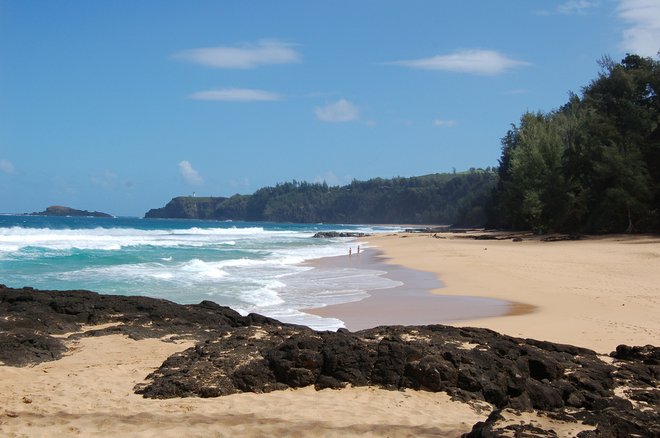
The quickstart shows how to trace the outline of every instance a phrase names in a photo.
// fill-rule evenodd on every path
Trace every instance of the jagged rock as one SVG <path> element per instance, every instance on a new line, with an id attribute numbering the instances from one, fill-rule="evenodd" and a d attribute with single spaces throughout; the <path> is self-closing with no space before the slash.
<path id="1" fill-rule="evenodd" d="M 194 305 L 181 305 L 165 300 L 136 296 L 103 295 L 87 291 L 41 291 L 30 288 L 11 289 L 0 284 L 0 355 L 0 360 L 6 364 L 19 366 L 57 359 L 64 350 L 62 342 L 48 335 L 76 332 L 82 324 L 99 324 L 115 322 L 121 325 L 74 336 L 92 336 L 113 333 L 123 333 L 134 339 L 163 336 L 169 334 L 179 334 L 200 340 L 225 333 L 228 327 L 248 326 L 253 324 L 266 325 L 280 322 L 255 314 L 244 317 L 232 309 L 207 301 Z"/>
<path id="2" fill-rule="evenodd" d="M 453 232 L 454 230 L 449 226 L 437 226 L 435 227 L 412 228 L 408 228 L 404 230 L 407 233 L 438 233 Z"/>
<path id="3" fill-rule="evenodd" d="M 52 292 L 0 287 L 0 349 L 4 363 L 23 364 L 56 359 L 66 346 L 49 335 L 74 330 L 83 323 L 118 322 L 118 326 L 75 336 L 90 336 L 121 332 L 137 338 L 175 333 L 199 340 L 195 346 L 170 357 L 134 389 L 146 397 L 163 398 L 195 396 L 214 397 L 243 392 L 264 392 L 313 385 L 318 388 L 340 388 L 346 385 L 374 385 L 389 389 L 407 388 L 447 392 L 455 399 L 464 401 L 479 400 L 492 404 L 496 409 L 489 419 L 475 426 L 468 436 L 557 436 L 533 423 L 512 425 L 498 420 L 500 413 L 532 410 L 571 423 L 583 422 L 593 428 L 579 436 L 659 436 L 660 424 L 658 347 L 618 347 L 611 363 L 603 362 L 594 351 L 573 346 L 506 336 L 486 329 L 460 328 L 438 325 L 411 327 L 381 327 L 360 331 L 317 332 L 305 327 L 286 324 L 258 315 L 242 316 L 229 309 L 208 301 L 193 306 L 142 297 L 105 296 L 83 291 Z"/>
<path id="4" fill-rule="evenodd" d="M 614 352 L 611 353 L 611 357 L 622 360 L 641 360 L 643 363 L 651 365 L 660 365 L 660 349 L 657 348 L 651 345 L 641 346 L 635 346 L 633 347 L 625 345 L 619 345 Z"/>
<path id="5" fill-rule="evenodd" d="M 0 332 L 0 361 L 6 365 L 19 366 L 23 366 L 39 362 L 59 359 L 66 350 L 64 343 L 60 340 L 34 330 L 18 328 L 10 332 Z"/>
<path id="6" fill-rule="evenodd" d="M 311 237 L 316 238 L 340 238 L 353 237 L 351 238 L 368 236 L 370 235 L 362 232 L 348 232 L 326 231 L 321 232 L 317 232 Z"/>

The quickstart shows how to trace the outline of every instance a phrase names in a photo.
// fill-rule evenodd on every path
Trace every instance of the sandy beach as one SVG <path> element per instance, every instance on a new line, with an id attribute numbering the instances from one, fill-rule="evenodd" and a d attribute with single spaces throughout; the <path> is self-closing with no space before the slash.
<path id="1" fill-rule="evenodd" d="M 131 340 L 122 334 L 68 340 L 68 351 L 62 359 L 26 367 L 0 366 L 0 435 L 9 437 L 66 436 L 137 436 L 141 437 L 216 436 L 319 436 L 323 437 L 364 436 L 414 437 L 423 436 L 458 436 L 469 431 L 474 423 L 484 420 L 493 407 L 485 402 L 469 404 L 451 400 L 447 394 L 418 391 L 390 391 L 369 387 L 315 391 L 313 387 L 260 394 L 246 393 L 214 398 L 146 399 L 132 391 L 169 356 L 193 345 L 192 341 L 164 342 L 158 339 Z M 486 327 L 509 335 L 580 345 L 606 354 L 622 343 L 634 345 L 657 344 L 660 337 L 660 237 L 613 236 L 576 241 L 542 242 L 535 238 L 514 243 L 510 240 L 486 241 L 469 239 L 462 235 L 399 234 L 366 238 L 364 243 L 382 252 L 387 263 L 435 274 L 436 278 L 422 277 L 437 295 L 483 297 L 507 303 L 503 316 L 483 317 L 451 323 L 457 326 Z M 368 307 L 398 309 L 412 296 L 373 293 L 367 309 L 356 303 L 343 307 L 369 321 Z M 524 420 L 555 430 L 561 436 L 572 436 L 589 426 L 556 422 L 529 412 Z M 343 318 L 337 307 L 333 309 L 336 317 Z M 388 312 L 387 318 L 396 317 L 397 312 Z M 524 419 L 512 416 L 512 424 Z M 410 311 L 398 313 L 410 318 Z M 391 323 L 415 322 L 407 319 Z M 419 290 L 419 297 L 430 292 Z"/>
<path id="2" fill-rule="evenodd" d="M 430 293 L 434 290 L 442 290 L 443 284 L 437 274 L 431 271 L 423 271 L 399 264 L 392 264 L 380 249 L 368 248 L 357 254 L 319 259 L 306 263 L 319 269 L 329 268 L 334 269 L 357 268 L 380 272 L 382 277 L 392 280 L 400 285 L 391 288 L 369 291 L 369 296 L 359 301 L 338 304 L 312 309 L 305 309 L 305 312 L 325 317 L 339 318 L 349 330 L 354 331 L 385 325 L 424 325 L 478 319 L 509 314 L 521 306 L 513 306 L 507 301 L 494 298 L 470 296 L 452 296 Z"/>
<path id="3" fill-rule="evenodd" d="M 366 243 L 382 251 L 388 263 L 435 273 L 445 286 L 432 292 L 449 296 L 473 296 L 505 300 L 512 304 L 509 314 L 504 316 L 448 322 L 456 326 L 484 327 L 513 336 L 539 339 L 587 347 L 601 353 L 609 353 L 619 344 L 637 345 L 656 344 L 660 341 L 660 237 L 627 235 L 585 238 L 577 241 L 542 242 L 539 238 L 526 237 L 521 243 L 508 240 L 475 240 L 464 234 L 442 233 L 436 239 L 430 234 L 401 234 L 369 237 Z M 328 310 L 325 314 L 342 318 L 342 313 Z M 379 299 L 376 291 L 373 302 Z"/>
<path id="4" fill-rule="evenodd" d="M 451 401 L 447 394 L 418 391 L 390 391 L 368 387 L 316 391 L 313 387 L 262 394 L 247 393 L 215 398 L 192 398 L 161 400 L 147 399 L 133 393 L 133 387 L 172 354 L 192 346 L 193 342 L 171 343 L 155 339 L 133 341 L 121 334 L 82 339 L 71 344 L 69 354 L 60 360 L 23 368 L 0 366 L 0 435 L 8 437 L 82 436 L 109 437 L 113 436 L 166 437 L 257 437 L 262 436 L 321 437 L 363 436 L 368 437 L 459 436 L 488 415 L 491 406 L 484 402 L 471 405 Z"/>

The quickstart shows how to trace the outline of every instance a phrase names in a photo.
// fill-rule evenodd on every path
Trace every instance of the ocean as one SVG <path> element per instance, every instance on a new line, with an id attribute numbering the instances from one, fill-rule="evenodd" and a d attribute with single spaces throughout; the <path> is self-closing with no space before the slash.
<path id="1" fill-rule="evenodd" d="M 36 288 L 61 290 L 82 289 L 108 294 L 139 295 L 161 298 L 184 304 L 210 300 L 232 308 L 243 314 L 255 312 L 286 322 L 306 325 L 318 330 L 334 330 L 345 326 L 341 320 L 307 314 L 300 310 L 360 300 L 366 297 L 369 290 L 393 288 L 402 283 L 384 277 L 385 271 L 351 266 L 317 268 L 305 263 L 319 258 L 347 255 L 350 248 L 357 250 L 354 238 L 316 239 L 311 237 L 318 231 L 344 231 L 374 233 L 401 231 L 396 227 L 349 225 L 293 224 L 126 218 L 57 217 L 0 215 L 0 283 L 17 288 L 28 286 Z"/>

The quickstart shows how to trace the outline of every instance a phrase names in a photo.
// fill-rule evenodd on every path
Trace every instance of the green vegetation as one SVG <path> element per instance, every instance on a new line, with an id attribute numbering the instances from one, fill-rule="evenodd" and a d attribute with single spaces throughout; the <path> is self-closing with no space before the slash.
<path id="1" fill-rule="evenodd" d="M 166 217 L 289 222 L 451 224 L 455 226 L 484 226 L 509 229 L 530 229 L 536 232 L 603 233 L 611 232 L 660 231 L 660 61 L 629 54 L 620 64 L 605 57 L 601 62 L 602 71 L 582 92 L 582 96 L 571 94 L 565 106 L 548 113 L 525 113 L 502 140 L 502 153 L 497 171 L 473 169 L 465 173 L 437 174 L 410 178 L 376 179 L 357 181 L 342 187 L 294 181 L 260 189 L 252 195 L 235 195 L 229 198 L 174 198 L 166 207 L 149 211 L 145 217 Z"/>
<path id="2" fill-rule="evenodd" d="M 207 198 L 181 197 L 175 198 L 163 208 L 148 211 L 146 217 L 164 217 L 311 223 L 399 223 L 422 224 L 450 224 L 464 226 L 482 226 L 486 219 L 485 207 L 498 178 L 494 170 L 472 169 L 466 172 L 451 174 L 435 174 L 410 178 L 376 179 L 365 181 L 353 181 L 350 185 L 330 187 L 326 184 L 294 181 L 260 189 L 251 195 L 235 195 L 229 198 Z"/>
<path id="3" fill-rule="evenodd" d="M 548 113 L 527 113 L 522 116 L 519 125 L 512 128 L 502 140 L 503 147 L 499 170 L 499 180 L 490 210 L 490 224 L 498 228 L 531 229 L 539 233 L 552 231 L 605 233 L 660 230 L 660 94 L 660 62 L 629 54 L 620 64 L 606 58 L 601 61 L 602 72 L 583 90 L 582 97 L 571 95 L 568 102 L 558 110 Z"/>

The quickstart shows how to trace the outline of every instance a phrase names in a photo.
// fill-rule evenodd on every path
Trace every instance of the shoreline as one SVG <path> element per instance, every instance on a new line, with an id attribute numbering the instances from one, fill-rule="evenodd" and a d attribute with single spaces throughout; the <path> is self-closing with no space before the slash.
<path id="1" fill-rule="evenodd" d="M 365 290 L 367 297 L 361 300 L 304 309 L 299 311 L 327 318 L 335 318 L 341 320 L 349 331 L 356 331 L 384 325 L 420 325 L 457 323 L 464 321 L 532 312 L 534 308 L 523 304 L 489 297 L 467 296 L 453 296 L 441 294 L 445 287 L 437 274 L 391 263 L 381 249 L 369 247 L 356 254 L 322 258 L 307 262 L 306 265 L 319 269 L 328 268 L 354 268 L 384 271 L 383 277 L 401 284 L 390 288 Z"/>
<path id="2" fill-rule="evenodd" d="M 543 242 L 537 237 L 526 236 L 522 242 L 508 240 L 475 240 L 474 235 L 501 236 L 499 232 L 439 233 L 437 238 L 430 234 L 404 233 L 371 236 L 360 241 L 380 250 L 388 264 L 397 265 L 437 275 L 445 287 L 433 289 L 432 293 L 452 297 L 474 296 L 518 303 L 523 307 L 505 315 L 448 322 L 447 325 L 480 327 L 517 337 L 538 339 L 586 347 L 607 354 L 620 344 L 635 345 L 656 344 L 660 336 L 660 266 L 660 236 L 621 235 L 595 236 L 576 241 Z M 357 312 L 361 305 L 347 302 L 341 312 Z M 529 312 L 527 306 L 533 306 L 534 312 Z"/>

